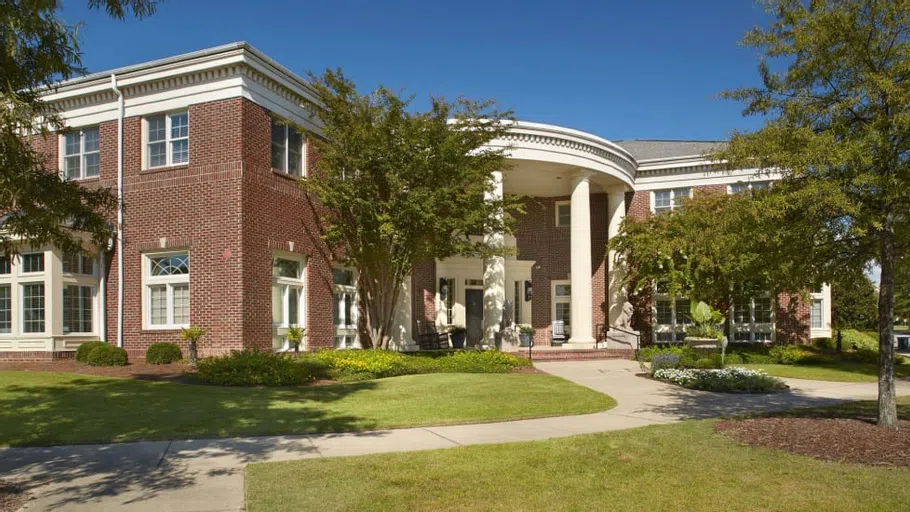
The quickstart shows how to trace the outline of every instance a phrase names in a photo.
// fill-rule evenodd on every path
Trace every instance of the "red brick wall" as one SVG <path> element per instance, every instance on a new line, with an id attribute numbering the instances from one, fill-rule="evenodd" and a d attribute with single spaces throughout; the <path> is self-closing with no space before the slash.
<path id="1" fill-rule="evenodd" d="M 775 307 L 775 317 L 776 339 L 777 343 L 809 343 L 811 339 L 810 328 L 810 303 L 803 299 L 799 293 L 781 293 L 777 298 L 777 303 Z"/>
<path id="2" fill-rule="evenodd" d="M 416 340 L 417 326 L 417 321 L 435 322 L 436 314 L 435 308 L 436 278 L 435 262 L 426 262 L 415 265 L 413 269 L 411 281 L 412 321 L 412 332 Z"/>

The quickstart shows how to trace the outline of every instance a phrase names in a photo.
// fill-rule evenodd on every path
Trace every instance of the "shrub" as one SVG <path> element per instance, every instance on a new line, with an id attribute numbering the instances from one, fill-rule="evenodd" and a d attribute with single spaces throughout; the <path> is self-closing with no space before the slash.
<path id="1" fill-rule="evenodd" d="M 651 362 L 656 355 L 675 355 L 680 357 L 692 350 L 686 345 L 674 345 L 668 346 L 650 345 L 640 350 L 640 355 L 641 359 L 647 362 Z"/>
<path id="2" fill-rule="evenodd" d="M 123 349 L 106 343 L 104 343 L 93 348 L 89 353 L 86 361 L 89 365 L 96 366 L 125 366 L 128 362 L 127 352 Z"/>
<path id="3" fill-rule="evenodd" d="M 377 350 L 352 350 L 336 351 L 328 350 L 319 352 L 314 356 L 327 366 L 333 379 L 345 382 L 414 374 L 435 373 L 505 373 L 517 368 L 533 366 L 531 361 L 499 351 L 468 350 L 464 351 L 412 355 L 396 352 Z"/>
<path id="4" fill-rule="evenodd" d="M 679 368 L 680 356 L 675 354 L 671 354 L 656 354 L 651 357 L 651 370 L 661 368 Z"/>
<path id="5" fill-rule="evenodd" d="M 795 345 L 784 345 L 771 348 L 768 354 L 776 364 L 792 365 L 798 364 L 812 354 L 800 347 Z"/>
<path id="6" fill-rule="evenodd" d="M 823 337 L 821 338 L 817 338 L 813 340 L 813 345 L 817 348 L 823 350 L 836 350 L 836 342 L 834 339 L 827 337 Z"/>
<path id="7" fill-rule="evenodd" d="M 197 326 L 191 326 L 182 329 L 179 335 L 181 339 L 188 341 L 189 362 L 194 368 L 197 364 L 197 345 L 200 338 L 205 335 L 207 331 L 201 327 Z"/>
<path id="8" fill-rule="evenodd" d="M 168 342 L 158 342 L 149 346 L 146 353 L 146 362 L 149 364 L 168 364 L 182 360 L 182 353 L 180 348 L 177 344 Z"/>
<path id="9" fill-rule="evenodd" d="M 780 379 L 769 376 L 762 371 L 733 367 L 723 369 L 659 369 L 653 372 L 652 376 L 657 379 L 667 381 L 687 388 L 708 391 L 734 393 L 764 393 L 780 391 L 787 389 L 786 384 Z"/>
<path id="10" fill-rule="evenodd" d="M 198 376 L 203 382 L 227 386 L 285 386 L 305 384 L 327 375 L 327 367 L 315 358 L 295 359 L 287 355 L 253 350 L 233 351 L 230 355 L 200 360 L 198 364 Z"/>
<path id="11" fill-rule="evenodd" d="M 878 338 L 877 335 L 870 335 L 854 329 L 846 329 L 842 331 L 843 340 L 843 347 L 845 350 L 854 349 L 859 350 L 864 349 L 877 352 L 879 348 Z"/>
<path id="12" fill-rule="evenodd" d="M 479 350 L 465 350 L 451 353 L 435 359 L 436 365 L 436 371 L 447 373 L 506 373 L 518 368 L 533 367 L 531 361 L 511 354 L 494 350 L 483 351 Z"/>
<path id="13" fill-rule="evenodd" d="M 727 353 L 724 360 L 725 365 L 744 364 L 744 359 L 740 354 L 736 353 Z"/>
<path id="14" fill-rule="evenodd" d="M 89 355 L 92 350 L 97 347 L 106 344 L 102 341 L 88 341 L 84 342 L 77 348 L 75 357 L 76 361 L 86 363 Z"/>

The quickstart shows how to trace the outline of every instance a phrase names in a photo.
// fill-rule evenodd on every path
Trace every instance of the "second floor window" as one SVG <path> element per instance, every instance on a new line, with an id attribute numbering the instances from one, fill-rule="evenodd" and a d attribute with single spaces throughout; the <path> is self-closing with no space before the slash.
<path id="1" fill-rule="evenodd" d="M 189 157 L 189 128 L 187 111 L 162 115 L 151 116 L 146 118 L 146 152 L 147 168 L 152 168 L 176 165 L 188 163 Z"/>
<path id="2" fill-rule="evenodd" d="M 99 129 L 97 126 L 68 132 L 63 135 L 63 169 L 65 179 L 70 180 L 84 179 L 99 176 Z"/>
<path id="3" fill-rule="evenodd" d="M 690 197 L 691 188 L 678 188 L 674 189 L 654 190 L 654 198 L 653 209 L 655 213 L 659 213 L 676 209 L 681 207 L 682 199 Z"/>
<path id="4" fill-rule="evenodd" d="M 283 122 L 273 120 L 271 127 L 271 167 L 289 175 L 298 177 L 304 175 L 304 137 L 299 131 Z"/>

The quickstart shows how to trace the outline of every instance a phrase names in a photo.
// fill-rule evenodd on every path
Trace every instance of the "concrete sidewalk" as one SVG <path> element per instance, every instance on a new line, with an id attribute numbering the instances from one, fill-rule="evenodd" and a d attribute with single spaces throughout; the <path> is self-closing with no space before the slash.
<path id="1" fill-rule="evenodd" d="M 609 411 L 595 414 L 494 423 L 319 435 L 283 436 L 29 448 L 0 449 L 0 478 L 29 482 L 35 497 L 23 510 L 123 510 L 214 511 L 243 509 L 243 470 L 248 463 L 319 457 L 329 457 L 446 448 L 463 445 L 536 440 L 637 427 L 653 424 L 754 412 L 833 404 L 839 401 L 874 398 L 878 393 L 875 383 L 842 383 L 789 380 L 792 392 L 768 395 L 725 395 L 687 390 L 636 376 L 640 371 L 636 363 L 615 360 L 607 361 L 537 363 L 540 369 L 615 397 L 620 405 Z M 899 394 L 910 394 L 910 383 L 899 382 Z"/>

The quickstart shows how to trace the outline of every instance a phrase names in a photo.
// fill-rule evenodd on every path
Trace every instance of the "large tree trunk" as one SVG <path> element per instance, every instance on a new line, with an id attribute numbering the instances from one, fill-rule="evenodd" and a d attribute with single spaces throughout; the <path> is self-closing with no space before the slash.
<path id="1" fill-rule="evenodd" d="M 387 273 L 379 272 L 375 275 L 368 271 L 361 272 L 360 287 L 365 317 L 366 329 L 373 349 L 388 349 L 390 344 L 392 324 L 394 320 L 395 311 L 400 291 L 401 279 L 396 276 Z"/>
<path id="2" fill-rule="evenodd" d="M 893 224 L 893 214 L 888 213 L 880 236 L 881 250 L 880 262 L 881 270 L 879 297 L 879 338 L 880 354 L 878 416 L 878 425 L 890 428 L 897 428 L 897 418 L 894 370 L 893 325 L 894 287 L 895 283 L 895 254 Z"/>

